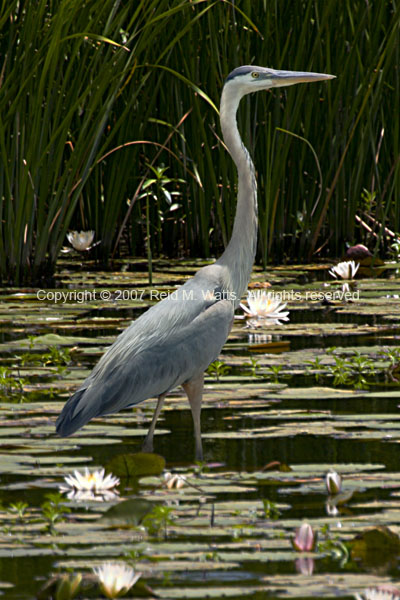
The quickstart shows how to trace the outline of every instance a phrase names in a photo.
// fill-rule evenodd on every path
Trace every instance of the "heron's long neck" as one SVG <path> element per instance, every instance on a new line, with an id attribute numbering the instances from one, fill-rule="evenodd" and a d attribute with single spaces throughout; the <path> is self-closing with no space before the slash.
<path id="1" fill-rule="evenodd" d="M 238 172 L 238 196 L 236 212 L 231 239 L 220 259 L 216 263 L 227 267 L 229 272 L 229 287 L 236 295 L 235 307 L 239 304 L 242 295 L 246 291 L 255 257 L 257 237 L 257 188 L 253 163 L 247 150 L 243 144 L 237 127 L 236 114 L 240 100 L 236 90 L 231 90 L 227 84 L 223 90 L 221 99 L 220 114 L 221 126 L 225 143 L 236 165 Z"/>

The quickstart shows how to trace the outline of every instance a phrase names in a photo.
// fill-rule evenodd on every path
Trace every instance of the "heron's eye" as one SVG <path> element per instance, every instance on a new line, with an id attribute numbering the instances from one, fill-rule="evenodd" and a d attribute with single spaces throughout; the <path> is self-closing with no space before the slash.
<path id="1" fill-rule="evenodd" d="M 257 78 L 259 77 L 259 73 L 257 72 L 252 72 L 251 75 L 253 78 Z"/>

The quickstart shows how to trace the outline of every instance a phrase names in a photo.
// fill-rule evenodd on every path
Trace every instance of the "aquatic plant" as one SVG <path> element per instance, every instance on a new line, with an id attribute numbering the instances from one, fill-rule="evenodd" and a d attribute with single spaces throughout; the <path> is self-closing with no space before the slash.
<path id="1" fill-rule="evenodd" d="M 282 371 L 283 369 L 283 365 L 269 365 L 267 370 L 265 374 L 266 377 L 271 379 L 273 383 L 279 383 L 279 379 Z"/>
<path id="2" fill-rule="evenodd" d="M 161 535 L 162 531 L 166 540 L 167 536 L 167 528 L 174 524 L 174 519 L 172 515 L 174 508 L 169 506 L 161 505 L 155 505 L 153 509 L 142 519 L 142 524 L 146 529 L 149 535 L 157 537 Z"/>
<path id="3" fill-rule="evenodd" d="M 276 503 L 273 502 L 267 499 L 263 499 L 262 504 L 263 502 L 263 506 L 264 518 L 274 520 L 278 519 L 281 514 L 281 511 L 277 508 Z"/>
<path id="4" fill-rule="evenodd" d="M 66 600 L 72 600 L 81 592 L 83 577 L 81 573 L 73 573 L 68 572 L 68 573 L 55 574 L 48 579 L 38 593 L 37 598 L 43 599 Z"/>
<path id="5" fill-rule="evenodd" d="M 22 501 L 16 501 L 18 502 L 10 503 L 8 509 L 9 511 L 17 514 L 19 520 L 23 520 L 27 507 L 28 509 L 28 504 Z"/>
<path id="6" fill-rule="evenodd" d="M 375 375 L 375 367 L 374 363 L 369 356 L 361 355 L 357 350 L 351 354 L 344 354 L 340 355 L 333 350 L 328 348 L 327 353 L 334 359 L 334 365 L 328 365 L 328 372 L 333 378 L 333 383 L 335 386 L 342 385 L 351 385 L 359 389 L 364 389 L 370 385 L 366 377 Z"/>
<path id="7" fill-rule="evenodd" d="M 396 233 L 394 239 L 392 239 L 392 242 L 389 247 L 389 254 L 392 260 L 396 262 L 400 262 L 400 234 Z M 396 270 L 396 275 L 398 275 L 400 270 L 398 267 Z"/>
<path id="8" fill-rule="evenodd" d="M 399 383 L 400 379 L 400 348 L 394 348 L 390 347 L 381 350 L 380 355 L 384 360 L 388 360 L 389 364 L 384 370 L 385 378 L 389 380 L 394 383 Z"/>
<path id="9" fill-rule="evenodd" d="M 329 525 L 327 524 L 321 527 L 320 534 L 318 541 L 317 548 L 318 552 L 330 555 L 335 560 L 339 561 L 341 567 L 344 567 L 350 557 L 349 551 L 345 543 L 336 535 L 332 536 Z"/>
<path id="10" fill-rule="evenodd" d="M 324 365 L 319 357 L 315 357 L 315 359 L 305 361 L 305 365 L 310 365 L 310 367 L 306 366 L 306 373 L 311 373 L 314 377 L 316 382 L 319 382 L 327 368 L 327 365 Z"/>
<path id="11" fill-rule="evenodd" d="M 214 360 L 209 366 L 206 371 L 206 373 L 216 378 L 217 381 L 220 381 L 220 377 L 224 376 L 225 375 L 231 370 L 230 366 L 225 364 L 224 362 L 219 360 Z"/>
<path id="12" fill-rule="evenodd" d="M 71 350 L 66 347 L 61 347 L 53 345 L 48 346 L 48 350 L 42 353 L 23 353 L 18 357 L 22 365 L 37 365 L 55 367 L 57 372 L 61 374 L 65 373 L 67 367 L 71 362 Z"/>
<path id="13" fill-rule="evenodd" d="M 46 500 L 41 506 L 42 516 L 46 522 L 46 527 L 53 536 L 56 533 L 55 528 L 55 524 L 64 520 L 66 515 L 66 514 L 70 513 L 70 508 L 64 504 L 64 500 L 63 496 L 59 493 L 49 493 L 45 495 Z"/>
<path id="14" fill-rule="evenodd" d="M 19 372 L 15 376 L 12 369 L 6 366 L 0 366 L 0 393 L 10 397 L 13 400 L 24 400 L 22 395 L 26 384 L 26 379 L 20 376 Z"/>
<path id="15" fill-rule="evenodd" d="M 340 386 L 347 386 L 351 385 L 357 389 L 365 389 L 369 387 L 370 383 L 369 378 L 375 376 L 377 372 L 376 365 L 370 356 L 362 355 L 359 351 L 354 351 L 350 354 L 345 352 L 339 352 L 335 347 L 326 349 L 326 354 L 334 361 L 333 364 L 323 364 L 318 356 L 313 360 L 305 361 L 309 366 L 306 372 L 314 376 L 317 382 L 325 378 L 333 378 L 333 384 L 335 387 Z"/>
<path id="16" fill-rule="evenodd" d="M 243 363 L 243 367 L 248 368 L 249 368 L 250 372 L 253 377 L 257 377 L 257 372 L 260 367 L 258 359 L 252 356 L 250 356 L 249 361 Z"/>
<path id="17" fill-rule="evenodd" d="M 82 579 L 82 574 L 80 573 L 74 574 L 64 573 L 58 580 L 55 596 L 55 600 L 73 600 L 77 595 L 80 592 Z"/>
<path id="18" fill-rule="evenodd" d="M 170 191 L 167 186 L 171 184 L 186 183 L 183 179 L 178 178 L 174 179 L 164 175 L 168 168 L 163 166 L 158 167 L 147 163 L 147 168 L 151 171 L 152 177 L 147 178 L 144 182 L 141 188 L 144 191 L 138 196 L 138 200 L 145 199 L 146 246 L 148 269 L 149 285 L 152 285 L 152 229 L 157 234 L 158 248 L 158 252 L 161 253 L 162 247 L 162 224 L 169 213 L 173 213 L 180 207 L 180 203 L 172 202 L 173 196 L 180 196 L 181 192 L 177 190 Z M 150 198 L 153 202 L 156 208 L 151 212 L 156 216 L 152 218 L 151 213 Z M 166 210 L 161 205 L 161 198 L 164 198 L 168 206 Z"/>

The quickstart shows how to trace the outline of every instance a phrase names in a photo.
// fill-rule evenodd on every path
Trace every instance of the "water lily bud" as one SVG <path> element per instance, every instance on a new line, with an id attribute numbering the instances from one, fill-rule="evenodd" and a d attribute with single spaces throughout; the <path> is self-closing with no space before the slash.
<path id="1" fill-rule="evenodd" d="M 296 550 L 302 552 L 313 551 L 316 541 L 316 537 L 312 528 L 309 523 L 303 523 L 296 531 L 295 537 L 293 541 L 293 545 Z"/>
<path id="2" fill-rule="evenodd" d="M 341 492 L 342 486 L 342 480 L 340 475 L 336 471 L 331 470 L 326 474 L 325 481 L 327 490 L 330 495 L 335 495 Z"/>
<path id="3" fill-rule="evenodd" d="M 71 576 L 67 574 L 63 575 L 59 581 L 56 592 L 55 597 L 56 600 L 71 600 L 79 593 L 80 585 L 82 580 L 82 576 L 79 572 L 77 575 Z"/>

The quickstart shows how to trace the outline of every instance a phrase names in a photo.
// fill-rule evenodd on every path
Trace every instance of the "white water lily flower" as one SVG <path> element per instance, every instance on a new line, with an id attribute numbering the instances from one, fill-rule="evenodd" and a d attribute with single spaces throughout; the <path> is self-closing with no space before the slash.
<path id="1" fill-rule="evenodd" d="M 173 474 L 169 472 L 168 472 L 164 474 L 164 480 L 165 484 L 168 489 L 177 488 L 175 489 L 180 489 L 185 486 L 186 482 L 186 478 L 184 476 L 177 474 Z"/>
<path id="2" fill-rule="evenodd" d="M 101 590 L 105 594 L 107 598 L 117 598 L 127 593 L 140 577 L 141 573 L 135 574 L 134 569 L 123 563 L 104 563 L 99 567 L 92 568 L 98 578 Z"/>
<path id="3" fill-rule="evenodd" d="M 94 238 L 95 231 L 91 230 L 89 231 L 82 231 L 80 232 L 76 231 L 72 231 L 67 233 L 67 238 L 68 240 L 75 250 L 82 251 L 89 250 Z"/>
<path id="4" fill-rule="evenodd" d="M 355 261 L 345 261 L 339 263 L 331 269 L 329 270 L 329 274 L 335 278 L 339 278 L 343 279 L 350 280 L 354 279 L 360 265 L 359 263 L 355 263 Z"/>
<path id="5" fill-rule="evenodd" d="M 73 475 L 69 475 L 64 478 L 67 485 L 62 484 L 59 491 L 66 492 L 69 499 L 82 500 L 111 500 L 118 497 L 118 490 L 112 489 L 119 484 L 120 480 L 111 474 L 104 477 L 105 473 L 104 469 L 97 470 L 92 472 L 86 467 L 84 473 L 75 470 Z"/>
<path id="6" fill-rule="evenodd" d="M 289 321 L 289 311 L 284 311 L 286 304 L 283 304 L 279 299 L 274 297 L 273 294 L 267 293 L 264 291 L 257 290 L 256 292 L 248 291 L 247 302 L 248 307 L 240 302 L 240 307 L 246 312 L 245 317 L 253 319 L 264 319 L 277 325 L 281 325 L 281 321 Z"/>
<path id="7" fill-rule="evenodd" d="M 400 591 L 392 585 L 384 585 L 386 584 L 373 588 L 366 588 L 362 594 L 355 594 L 354 597 L 358 600 L 397 600 L 400 596 Z"/>

